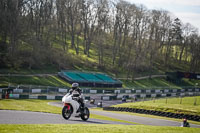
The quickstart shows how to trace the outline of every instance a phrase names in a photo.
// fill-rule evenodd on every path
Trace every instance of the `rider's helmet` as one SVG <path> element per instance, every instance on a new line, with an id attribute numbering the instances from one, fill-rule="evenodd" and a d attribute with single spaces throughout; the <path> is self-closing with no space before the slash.
<path id="1" fill-rule="evenodd" d="M 72 87 L 73 90 L 78 89 L 79 85 L 78 83 L 74 83 L 73 82 Z"/>

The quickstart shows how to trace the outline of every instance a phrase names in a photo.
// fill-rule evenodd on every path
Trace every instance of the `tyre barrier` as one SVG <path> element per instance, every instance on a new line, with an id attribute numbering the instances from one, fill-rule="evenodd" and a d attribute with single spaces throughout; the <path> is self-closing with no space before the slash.
<path id="1" fill-rule="evenodd" d="M 135 113 L 146 114 L 160 116 L 166 117 L 173 118 L 181 119 L 186 118 L 186 119 L 200 122 L 200 116 L 198 115 L 192 115 L 180 113 L 162 112 L 164 111 L 161 111 L 150 110 L 142 109 L 132 108 L 120 107 L 103 107 L 103 110 L 110 111 L 114 111 L 129 112 Z"/>

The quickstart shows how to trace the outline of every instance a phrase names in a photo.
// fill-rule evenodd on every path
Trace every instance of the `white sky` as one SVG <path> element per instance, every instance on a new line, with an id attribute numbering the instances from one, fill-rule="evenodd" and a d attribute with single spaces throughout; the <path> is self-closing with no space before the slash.
<path id="1" fill-rule="evenodd" d="M 177 17 L 184 23 L 189 23 L 191 24 L 200 30 L 200 0 L 125 0 L 131 3 L 138 4 L 142 4 L 148 8 L 149 9 L 156 9 L 160 10 L 161 9 L 166 10 L 172 13 Z"/>

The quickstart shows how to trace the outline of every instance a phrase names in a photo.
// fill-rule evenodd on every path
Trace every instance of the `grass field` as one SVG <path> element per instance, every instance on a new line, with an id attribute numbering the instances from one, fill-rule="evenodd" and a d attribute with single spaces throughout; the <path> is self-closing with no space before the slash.
<path id="1" fill-rule="evenodd" d="M 124 107 L 135 108 L 151 110 L 163 111 L 167 112 L 178 113 L 192 114 L 196 115 L 200 115 L 200 96 L 196 96 L 198 97 L 194 97 L 176 98 L 158 99 L 159 100 L 144 101 L 133 103 L 126 103 L 117 105 L 113 105 L 113 107 Z"/>
<path id="2" fill-rule="evenodd" d="M 174 127 L 165 127 L 153 126 L 133 125 L 129 126 L 125 125 L 117 125 L 93 124 L 43 124 L 19 125 L 10 125 L 1 124 L 0 127 L 0 132 L 3 133 L 19 133 L 17 132 L 24 133 L 36 133 L 40 132 L 51 133 L 64 133 L 62 132 L 71 133 L 117 133 L 199 133 L 200 129 L 196 128 L 192 128 Z"/>

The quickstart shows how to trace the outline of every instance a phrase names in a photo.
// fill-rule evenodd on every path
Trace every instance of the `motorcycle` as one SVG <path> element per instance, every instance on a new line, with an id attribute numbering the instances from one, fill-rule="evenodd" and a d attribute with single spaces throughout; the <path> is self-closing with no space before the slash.
<path id="1" fill-rule="evenodd" d="M 64 117 L 67 121 L 71 116 L 80 117 L 82 117 L 80 118 L 84 121 L 87 121 L 89 118 L 90 113 L 88 108 L 86 107 L 81 107 L 80 102 L 79 104 L 78 100 L 80 97 L 79 93 L 75 91 L 72 94 L 68 93 L 62 98 L 62 102 L 64 106 L 63 105 L 62 113 L 63 119 Z"/>

